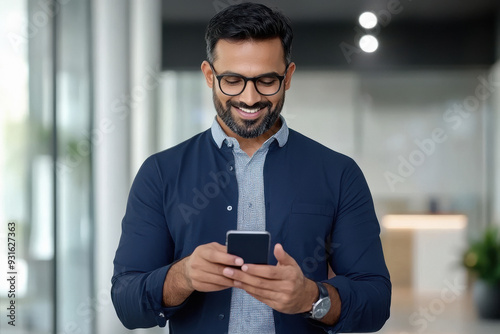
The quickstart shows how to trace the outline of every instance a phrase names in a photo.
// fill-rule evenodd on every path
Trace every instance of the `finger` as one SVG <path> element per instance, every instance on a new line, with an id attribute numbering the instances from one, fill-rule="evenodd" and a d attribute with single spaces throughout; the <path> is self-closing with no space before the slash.
<path id="1" fill-rule="evenodd" d="M 267 265 L 245 264 L 241 268 L 242 271 L 250 275 L 261 277 L 263 278 L 275 280 L 284 278 L 284 271 L 279 268 L 275 266 Z"/>
<path id="2" fill-rule="evenodd" d="M 200 256 L 207 261 L 214 263 L 217 263 L 230 266 L 241 266 L 244 260 L 237 256 L 227 253 L 226 246 L 219 244 L 214 242 L 206 245 L 199 246 Z"/>
<path id="3" fill-rule="evenodd" d="M 228 268 L 228 264 L 222 264 L 211 261 L 216 261 L 217 255 L 202 255 L 193 253 L 194 256 L 190 256 L 187 265 L 190 277 L 195 278 L 199 277 L 205 274 L 210 274 L 215 275 L 220 277 L 224 277 L 223 272 L 224 268 Z M 230 262 L 229 265 L 234 266 L 233 262 Z M 205 257 L 209 257 L 208 261 Z M 237 260 L 234 262 L 238 262 Z"/>
<path id="4" fill-rule="evenodd" d="M 213 243 L 208 244 L 212 247 L 218 250 L 219 251 L 227 253 L 227 247 L 224 245 L 220 244 L 216 242 L 211 242 Z"/>
<path id="5" fill-rule="evenodd" d="M 198 264 L 193 266 L 193 269 L 200 273 L 200 275 L 207 274 L 211 274 L 224 277 L 225 276 L 223 273 L 224 268 L 227 268 L 227 266 L 222 264 L 212 263 L 208 261 L 203 261 Z"/>
<path id="6" fill-rule="evenodd" d="M 282 245 L 278 243 L 278 244 L 275 245 L 274 251 L 274 255 L 280 265 L 294 265 L 297 263 L 296 262 L 289 254 L 285 252 Z"/>
<path id="7" fill-rule="evenodd" d="M 234 285 L 234 281 L 226 277 L 219 275 L 205 272 L 201 272 L 196 274 L 192 278 L 192 284 L 194 289 L 198 291 L 206 292 L 211 291 L 216 291 L 235 286 Z"/>
<path id="8" fill-rule="evenodd" d="M 255 284 L 254 282 L 234 280 L 234 287 L 242 289 L 248 292 L 259 296 L 264 297 L 271 299 L 278 293 L 280 293 L 279 288 L 279 284 L 268 282 L 261 284 Z"/>
<path id="9" fill-rule="evenodd" d="M 266 304 L 272 308 L 280 312 L 289 314 L 298 313 L 300 309 L 297 303 L 297 296 L 285 291 L 273 290 L 267 290 L 259 288 L 260 287 L 251 286 L 241 282 L 235 281 L 235 287 L 245 290 L 249 294 L 258 300 Z"/>
<path id="10" fill-rule="evenodd" d="M 271 290 L 265 290 L 258 287 L 251 286 L 241 282 L 235 281 L 235 287 L 239 288 L 243 290 L 256 299 L 266 304 L 275 310 L 278 305 L 277 301 L 281 300 L 281 294 L 275 291 Z"/>
<path id="11" fill-rule="evenodd" d="M 250 275 L 237 269 L 228 267 L 223 269 L 223 274 L 224 276 L 231 279 L 235 282 L 235 287 L 241 287 L 237 284 L 244 284 L 245 286 L 254 287 L 257 289 L 273 291 L 278 291 L 280 287 L 282 281 L 266 279 L 258 276 Z"/>
<path id="12" fill-rule="evenodd" d="M 200 282 L 193 287 L 196 291 L 203 292 L 212 292 L 224 290 L 233 287 L 231 286 L 221 285 L 210 283 L 204 283 Z"/>

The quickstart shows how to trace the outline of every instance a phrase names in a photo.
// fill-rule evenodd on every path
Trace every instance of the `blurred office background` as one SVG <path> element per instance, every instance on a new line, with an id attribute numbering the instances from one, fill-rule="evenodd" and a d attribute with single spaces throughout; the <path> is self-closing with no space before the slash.
<path id="1" fill-rule="evenodd" d="M 120 234 L 120 225 L 130 184 L 139 166 L 149 154 L 168 148 L 209 127 L 215 115 L 210 93 L 198 68 L 204 57 L 204 29 L 209 18 L 228 5 L 241 2 L 233 0 L 196 1 L 142 0 L 18 0 L 0 2 L 0 238 L 1 242 L 0 323 L 1 333 L 124 333 L 111 304 L 109 294 L 113 258 Z M 477 238 L 488 225 L 500 225 L 500 80 L 500 5 L 497 0 L 433 0 L 299 1 L 269 0 L 261 2 L 281 8 L 292 19 L 295 36 L 293 55 L 297 68 L 283 113 L 290 126 L 335 150 L 353 157 L 362 168 L 372 191 L 381 225 L 384 248 L 394 286 L 392 316 L 382 333 L 499 333 L 500 323 L 478 319 L 470 294 L 471 279 L 461 265 L 461 257 L 469 239 Z M 16 289 L 16 327 L 7 325 L 7 223 L 15 222 L 17 284 Z M 357 18 L 364 11 L 374 12 L 379 21 L 372 29 L 362 28 Z M 378 40 L 378 48 L 373 40 L 358 42 L 367 33 Z M 168 330 L 156 329 L 149 333 L 164 333 Z"/>

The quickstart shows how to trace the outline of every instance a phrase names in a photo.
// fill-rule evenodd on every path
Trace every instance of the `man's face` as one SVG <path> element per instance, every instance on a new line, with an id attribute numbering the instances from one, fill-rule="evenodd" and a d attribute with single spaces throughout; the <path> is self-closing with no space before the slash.
<path id="1" fill-rule="evenodd" d="M 269 96 L 262 95 L 257 91 L 253 82 L 248 80 L 245 88 L 241 94 L 234 96 L 225 95 L 221 90 L 217 78 L 206 60 L 202 65 L 202 70 L 209 86 L 213 91 L 213 98 L 218 117 L 222 120 L 224 129 L 230 135 L 235 135 L 245 138 L 257 138 L 269 131 L 273 125 L 277 122 L 283 106 L 285 97 L 285 91 L 290 87 L 290 83 L 295 67 L 293 63 L 289 65 L 285 78 L 277 94 Z M 255 77 L 263 74 L 274 73 L 281 75 L 285 74 L 286 66 L 284 59 L 283 48 L 279 38 L 257 41 L 248 40 L 242 41 L 234 41 L 220 40 L 215 46 L 215 59 L 213 66 L 217 75 L 228 74 L 239 74 L 248 77 Z"/>

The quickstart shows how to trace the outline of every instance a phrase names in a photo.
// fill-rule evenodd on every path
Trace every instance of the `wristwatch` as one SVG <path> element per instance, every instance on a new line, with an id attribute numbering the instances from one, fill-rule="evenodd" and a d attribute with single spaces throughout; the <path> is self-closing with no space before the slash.
<path id="1" fill-rule="evenodd" d="M 305 313 L 305 316 L 312 319 L 317 320 L 321 319 L 326 316 L 329 311 L 331 306 L 331 302 L 328 291 L 324 284 L 320 282 L 316 282 L 319 290 L 319 297 L 317 301 L 313 305 L 311 311 Z"/>

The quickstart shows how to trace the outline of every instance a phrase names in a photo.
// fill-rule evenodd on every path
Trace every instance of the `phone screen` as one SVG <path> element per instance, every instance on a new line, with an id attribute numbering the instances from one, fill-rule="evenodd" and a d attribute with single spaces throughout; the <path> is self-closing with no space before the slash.
<path id="1" fill-rule="evenodd" d="M 236 255 L 242 258 L 245 263 L 262 264 L 268 264 L 268 257 L 270 245 L 270 233 L 266 231 L 227 231 L 226 238 L 227 252 L 230 254 Z"/>

